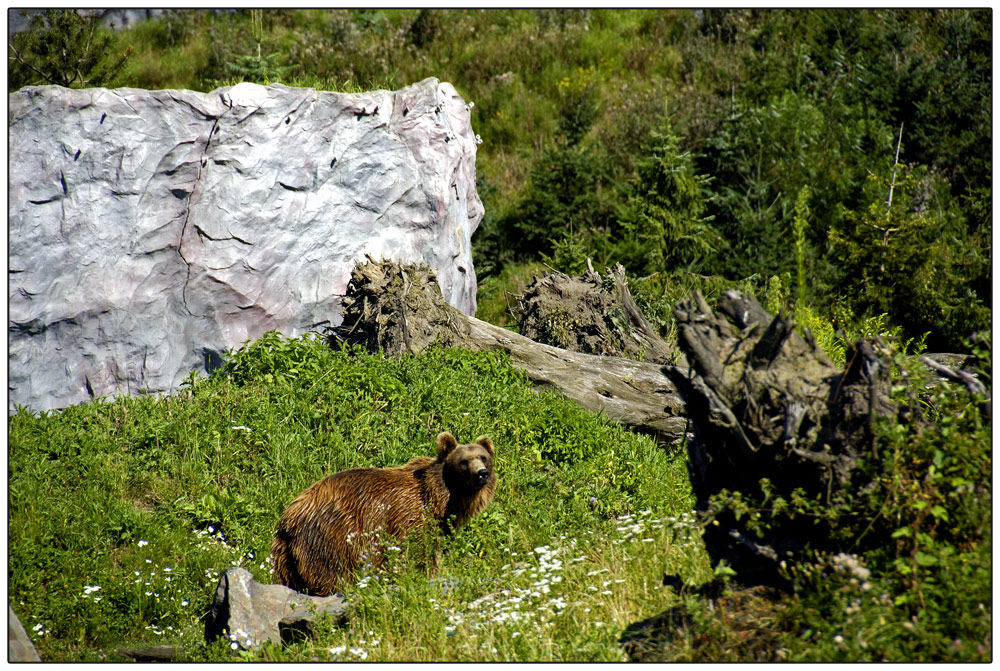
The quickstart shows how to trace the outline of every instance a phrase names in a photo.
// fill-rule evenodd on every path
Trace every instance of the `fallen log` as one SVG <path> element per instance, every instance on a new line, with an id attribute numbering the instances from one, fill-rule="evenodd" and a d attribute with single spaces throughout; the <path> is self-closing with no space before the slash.
<path id="1" fill-rule="evenodd" d="M 647 433 L 669 444 L 678 443 L 684 438 L 688 425 L 683 402 L 668 370 L 675 367 L 610 356 L 600 356 L 572 351 L 536 342 L 524 336 L 463 314 L 443 301 L 433 271 L 425 266 L 407 266 L 371 260 L 354 268 L 345 298 L 342 324 L 328 333 L 332 341 L 361 345 L 370 351 L 393 353 L 417 353 L 433 345 L 461 347 L 475 351 L 501 350 L 538 385 L 555 389 L 589 411 L 602 413 L 625 426 Z"/>

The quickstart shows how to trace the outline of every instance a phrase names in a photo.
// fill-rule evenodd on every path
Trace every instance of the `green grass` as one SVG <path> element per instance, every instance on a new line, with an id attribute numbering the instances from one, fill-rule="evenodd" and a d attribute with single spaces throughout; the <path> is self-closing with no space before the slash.
<path id="1" fill-rule="evenodd" d="M 937 421 L 913 428 L 887 421 L 879 431 L 876 488 L 857 493 L 836 532 L 849 541 L 871 519 L 896 530 L 851 560 L 857 568 L 837 568 L 843 557 L 789 566 L 799 591 L 774 602 L 727 591 L 725 608 L 711 608 L 661 585 L 665 573 L 698 585 L 727 570 L 710 567 L 700 537 L 683 454 L 668 454 L 649 441 L 550 392 L 539 392 L 501 354 L 442 349 L 391 359 L 354 350 L 334 351 L 317 337 L 289 339 L 270 334 L 230 356 L 226 365 L 209 378 L 191 378 L 184 390 L 170 397 L 117 398 L 37 416 L 22 410 L 9 419 L 9 599 L 46 661 L 114 661 L 119 646 L 180 645 L 189 661 L 625 661 L 620 638 L 630 625 L 681 605 L 694 617 L 673 636 L 655 643 L 662 660 L 981 661 L 992 655 L 990 588 L 991 555 L 990 426 L 964 392 L 944 389 L 928 395 L 920 375 L 893 388 L 897 398 Z M 256 653 L 233 652 L 226 641 L 204 645 L 201 624 L 220 574 L 229 566 L 242 564 L 261 582 L 270 582 L 269 547 L 277 519 L 294 496 L 324 475 L 350 467 L 394 465 L 433 451 L 433 439 L 443 429 L 466 441 L 486 433 L 496 442 L 499 485 L 491 507 L 445 541 L 437 567 L 429 571 L 406 549 L 387 571 L 362 576 L 346 590 L 352 609 L 346 626 L 320 625 L 318 638 L 284 647 L 269 645 Z M 767 636 L 755 645 L 745 637 L 755 631 Z"/>
<path id="2" fill-rule="evenodd" d="M 305 487 L 327 474 L 349 467 L 396 465 L 431 449 L 437 432 L 450 429 L 463 442 L 485 433 L 497 444 L 498 491 L 491 508 L 452 538 L 433 577 L 408 564 L 349 591 L 357 606 L 346 629 L 331 628 L 315 642 L 265 650 L 253 659 L 330 659 L 336 646 L 366 650 L 369 660 L 620 660 L 617 637 L 626 625 L 662 610 L 672 597 L 658 581 L 663 571 L 679 572 L 695 582 L 706 580 L 710 571 L 694 530 L 684 458 L 669 456 L 650 442 L 551 393 L 539 393 L 499 355 L 446 350 L 396 358 L 332 350 L 316 338 L 285 340 L 271 334 L 232 358 L 228 368 L 169 397 L 120 398 L 38 416 L 21 410 L 9 420 L 9 544 L 10 600 L 46 661 L 112 660 L 117 646 L 181 644 L 194 659 L 230 660 L 229 648 L 203 646 L 200 620 L 222 571 L 236 563 L 247 567 L 259 581 L 270 582 L 269 546 L 280 511 Z M 459 580 L 460 587 L 444 594 L 429 577 Z M 543 576 L 561 576 L 542 590 Z"/>

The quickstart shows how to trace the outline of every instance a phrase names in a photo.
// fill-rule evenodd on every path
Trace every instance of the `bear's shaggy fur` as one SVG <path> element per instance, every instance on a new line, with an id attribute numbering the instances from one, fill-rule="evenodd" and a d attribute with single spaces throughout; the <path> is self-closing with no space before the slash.
<path id="1" fill-rule="evenodd" d="M 319 596 L 331 594 L 352 578 L 354 570 L 366 562 L 379 559 L 378 541 L 384 533 L 400 540 L 412 530 L 434 519 L 446 533 L 483 511 L 492 500 L 496 484 L 493 442 L 481 436 L 475 444 L 459 445 L 451 433 L 443 432 L 437 438 L 437 458 L 418 457 L 401 466 L 381 469 L 370 468 L 350 469 L 327 477 L 302 492 L 283 513 L 272 544 L 273 571 L 276 582 L 301 592 Z"/>

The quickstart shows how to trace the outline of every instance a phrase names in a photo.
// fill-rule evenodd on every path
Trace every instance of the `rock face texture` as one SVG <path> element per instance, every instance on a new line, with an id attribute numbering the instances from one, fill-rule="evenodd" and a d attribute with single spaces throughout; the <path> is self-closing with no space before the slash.
<path id="1" fill-rule="evenodd" d="M 466 105 L 451 85 L 431 78 L 400 90 L 344 94 L 244 83 L 206 93 L 178 90 L 26 88 L 9 95 L 9 411 L 19 404 L 36 411 L 63 407 L 101 396 L 175 390 L 191 371 L 216 367 L 224 351 L 273 329 L 291 336 L 340 323 L 341 301 L 354 265 L 367 257 L 433 266 L 444 298 L 467 315 L 475 312 L 476 283 L 469 241 L 484 212 L 475 188 L 475 142 Z"/>
<path id="2" fill-rule="evenodd" d="M 41 660 L 32 642 L 11 606 L 8 604 L 8 663 L 35 662 L 40 662 Z"/>

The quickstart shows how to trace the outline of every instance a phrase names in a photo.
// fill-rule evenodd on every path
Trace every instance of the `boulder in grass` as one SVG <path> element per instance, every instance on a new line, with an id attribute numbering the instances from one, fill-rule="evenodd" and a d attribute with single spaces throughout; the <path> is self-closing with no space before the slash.
<path id="1" fill-rule="evenodd" d="M 290 641 L 312 634 L 314 620 L 325 614 L 339 621 L 346 619 L 347 603 L 341 595 L 315 597 L 302 594 L 281 585 L 263 584 L 256 581 L 247 569 L 240 567 L 231 567 L 224 572 L 218 584 L 205 625 L 205 639 L 209 642 L 222 638 L 229 640 L 234 649 L 256 650 L 266 641 Z"/>

